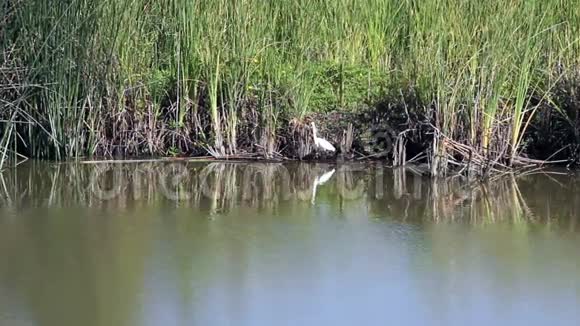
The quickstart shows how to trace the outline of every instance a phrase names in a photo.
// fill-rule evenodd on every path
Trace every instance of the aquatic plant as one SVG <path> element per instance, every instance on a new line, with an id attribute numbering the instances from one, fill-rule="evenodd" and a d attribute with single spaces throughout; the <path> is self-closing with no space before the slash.
<path id="1" fill-rule="evenodd" d="M 0 44 L 5 58 L 9 53 L 17 65 L 1 64 L 0 85 L 10 85 L 11 93 L 0 105 L 0 148 L 31 157 L 63 159 L 85 156 L 206 154 L 222 157 L 250 151 L 270 158 L 287 148 L 290 121 L 299 122 L 314 113 L 372 111 L 376 103 L 388 103 L 388 114 L 401 114 L 394 109 L 401 108 L 408 122 L 394 126 L 399 138 L 397 151 L 406 151 L 404 144 L 418 136 L 434 175 L 444 175 L 452 167 L 482 175 L 497 170 L 535 163 L 524 156 L 534 144 L 526 131 L 543 117 L 561 116 L 566 99 L 557 91 L 562 80 L 572 80 L 580 64 L 580 14 L 574 1 L 477 1 L 355 0 L 282 1 L 105 0 L 34 0 L 26 1 L 4 1 L 0 8 Z M 397 163 L 404 164 L 405 155 L 397 154 Z M 410 93 L 415 101 L 405 102 Z M 16 95 L 14 85 L 21 85 Z M 579 132 L 572 126 L 569 133 Z"/>

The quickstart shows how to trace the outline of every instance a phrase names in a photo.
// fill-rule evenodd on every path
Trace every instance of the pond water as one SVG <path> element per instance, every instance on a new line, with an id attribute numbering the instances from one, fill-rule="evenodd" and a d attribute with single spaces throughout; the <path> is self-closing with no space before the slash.
<path id="1" fill-rule="evenodd" d="M 435 181 L 421 176 L 420 168 L 391 170 L 378 164 L 286 164 L 210 163 L 55 164 L 31 162 L 1 173 L 0 187 L 0 325 L 104 325 L 470 325 L 579 325 L 580 317 L 580 176 L 564 172 L 502 177 L 482 185 L 457 179 Z"/>

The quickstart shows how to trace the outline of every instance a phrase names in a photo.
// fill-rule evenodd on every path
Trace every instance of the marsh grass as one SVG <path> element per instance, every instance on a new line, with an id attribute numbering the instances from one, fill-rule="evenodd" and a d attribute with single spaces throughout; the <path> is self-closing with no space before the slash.
<path id="1" fill-rule="evenodd" d="M 580 14 L 575 1 L 477 1 L 282 0 L 278 1 L 106 0 L 5 1 L 0 24 L 1 49 L 19 49 L 16 60 L 27 70 L 20 83 L 27 86 L 26 100 L 1 104 L 2 148 L 14 148 L 26 156 L 62 159 L 96 155 L 158 155 L 201 154 L 207 151 L 221 157 L 252 150 L 269 158 L 284 147 L 283 131 L 293 119 L 300 121 L 314 112 L 357 111 L 382 101 L 401 101 L 399 94 L 414 93 L 418 101 L 408 108 L 430 126 L 429 153 L 432 174 L 444 175 L 451 165 L 479 174 L 515 165 L 527 165 L 521 154 L 527 147 L 526 129 L 537 121 L 535 113 L 543 107 L 560 108 L 563 99 L 555 95 L 555 87 L 564 79 L 571 79 L 580 65 Z M 1 83 L 13 83 L 3 74 Z M 27 125 L 12 122 L 27 121 Z"/>

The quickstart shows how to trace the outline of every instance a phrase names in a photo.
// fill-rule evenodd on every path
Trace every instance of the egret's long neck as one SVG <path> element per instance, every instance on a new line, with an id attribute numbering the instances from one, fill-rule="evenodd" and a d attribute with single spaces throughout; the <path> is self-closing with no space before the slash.
<path id="1" fill-rule="evenodd" d="M 313 185 L 312 194 L 311 202 L 314 204 L 315 203 L 317 188 L 317 180 L 315 180 Z"/>
<path id="2" fill-rule="evenodd" d="M 313 135 L 314 140 L 318 139 L 317 138 L 317 130 L 315 126 L 316 125 L 312 125 Z"/>

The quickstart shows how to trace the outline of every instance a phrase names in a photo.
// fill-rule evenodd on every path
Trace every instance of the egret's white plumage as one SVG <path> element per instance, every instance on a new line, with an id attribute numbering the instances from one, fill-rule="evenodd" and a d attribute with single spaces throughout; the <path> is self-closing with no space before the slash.
<path id="1" fill-rule="evenodd" d="M 322 185 L 330 180 L 335 172 L 335 169 L 330 170 L 332 171 L 327 172 L 320 176 L 316 178 L 313 185 L 312 198 L 311 200 L 314 205 L 315 202 L 316 193 L 318 185 Z"/>
<path id="2" fill-rule="evenodd" d="M 328 141 L 326 139 L 320 138 L 317 135 L 317 129 L 314 122 L 311 123 L 313 133 L 313 137 L 315 145 L 318 147 L 328 151 L 335 152 L 336 150 L 334 146 Z"/>
<path id="3" fill-rule="evenodd" d="M 335 169 L 331 169 L 333 170 L 327 172 L 320 176 L 315 180 L 315 184 L 320 185 L 322 185 L 329 181 L 335 172 Z"/>

